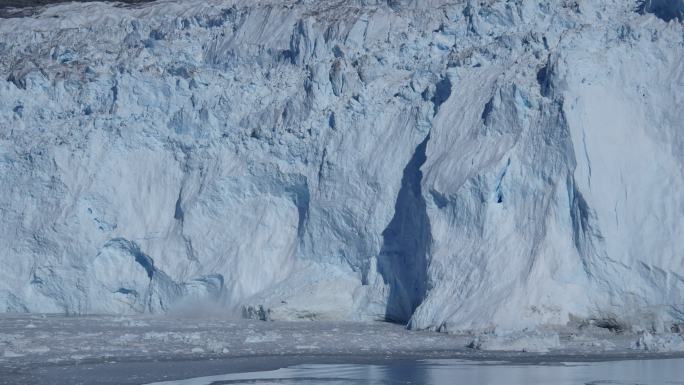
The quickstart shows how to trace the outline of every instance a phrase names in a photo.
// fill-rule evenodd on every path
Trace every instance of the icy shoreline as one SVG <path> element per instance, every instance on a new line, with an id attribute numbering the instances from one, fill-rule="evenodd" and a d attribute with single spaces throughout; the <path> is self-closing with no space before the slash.
<path id="1" fill-rule="evenodd" d="M 0 318 L 0 383 L 75 383 L 79 380 L 88 383 L 138 383 L 251 370 L 262 370 L 307 363 L 347 363 L 372 364 L 390 360 L 417 360 L 431 358 L 507 361 L 528 364 L 684 357 L 684 351 L 664 350 L 664 344 L 658 351 L 655 341 L 682 337 L 675 333 L 651 336 L 646 347 L 644 335 L 627 332 L 618 334 L 599 328 L 571 328 L 524 333 L 494 334 L 482 336 L 445 334 L 425 331 L 408 331 L 400 325 L 385 323 L 325 322 L 269 322 L 218 319 L 100 316 L 78 317 L 27 315 L 5 315 Z M 109 373 L 103 377 L 94 373 Z"/>

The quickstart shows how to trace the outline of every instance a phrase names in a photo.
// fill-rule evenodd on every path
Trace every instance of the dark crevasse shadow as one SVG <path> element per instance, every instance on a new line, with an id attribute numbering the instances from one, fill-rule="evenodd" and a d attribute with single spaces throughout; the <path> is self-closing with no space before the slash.
<path id="1" fill-rule="evenodd" d="M 134 6 L 138 4 L 153 2 L 157 0 L 0 0 L 0 18 L 13 18 L 30 17 L 40 12 L 40 7 L 48 5 L 71 2 L 91 2 L 98 1 L 115 3 L 119 6 Z"/>
<path id="2" fill-rule="evenodd" d="M 387 228 L 382 232 L 383 244 L 378 259 L 378 271 L 385 283 L 389 285 L 390 291 L 384 318 L 388 321 L 407 324 L 413 313 L 423 300 L 427 289 L 427 272 L 429 244 L 431 239 L 429 218 L 426 209 L 426 203 L 421 190 L 421 183 L 423 175 L 420 169 L 426 160 L 426 147 L 429 140 L 429 135 L 417 147 L 412 157 L 404 169 L 401 186 L 395 205 L 395 213 Z"/>
<path id="3" fill-rule="evenodd" d="M 668 22 L 671 20 L 676 19 L 681 21 L 684 20 L 684 1 L 680 0 L 639 0 L 637 3 L 637 11 L 642 14 L 647 13 L 652 13 L 657 17 Z"/>

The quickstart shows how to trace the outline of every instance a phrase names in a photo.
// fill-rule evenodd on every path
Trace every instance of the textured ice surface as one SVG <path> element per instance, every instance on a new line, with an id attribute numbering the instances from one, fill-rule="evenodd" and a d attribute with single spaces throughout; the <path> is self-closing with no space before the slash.
<path id="1" fill-rule="evenodd" d="M 679 352 L 684 351 L 684 340 L 683 336 L 678 334 L 654 335 L 647 331 L 642 331 L 632 345 L 632 349 L 659 352 L 668 352 L 672 351 Z"/>
<path id="2" fill-rule="evenodd" d="M 398 325 L 380 322 L 365 324 L 349 322 L 262 322 L 238 319 L 230 320 L 215 317 L 191 318 L 178 317 L 102 316 L 73 317 L 28 315 L 5 315 L 0 318 L 0 384 L 3 370 L 30 368 L 34 365 L 56 364 L 65 365 L 103 361 L 147 361 L 165 359 L 227 358 L 248 356 L 321 354 L 326 355 L 397 355 L 415 352 L 431 353 L 453 351 L 466 352 L 467 338 L 455 335 L 442 335 L 432 332 L 411 332 Z"/>
<path id="3" fill-rule="evenodd" d="M 0 32 L 0 310 L 10 312 L 151 313 L 200 308 L 225 309 L 264 319 L 356 320 L 383 319 L 405 322 L 416 329 L 505 331 L 578 321 L 616 329 L 668 331 L 684 319 L 684 126 L 684 26 L 659 4 L 619 0 L 477 1 L 165 1 L 124 8 L 105 3 L 70 3 L 48 7 L 31 17 L 2 19 Z"/>
<path id="4" fill-rule="evenodd" d="M 415 355 L 419 356 L 484 358 L 491 357 L 534 357 L 546 352 L 543 359 L 583 355 L 597 358 L 608 355 L 624 358 L 641 354 L 645 357 L 660 353 L 682 350 L 683 335 L 670 333 L 652 334 L 647 332 L 615 334 L 598 328 L 572 329 L 565 328 L 540 330 L 533 333 L 491 333 L 478 336 L 453 334 L 447 335 L 429 331 L 408 331 L 402 326 L 383 322 L 365 323 L 332 321 L 308 322 L 264 322 L 216 317 L 195 318 L 172 316 L 87 316 L 1 315 L 0 320 L 0 380 L 4 370 L 23 369 L 50 364 L 69 365 L 82 363 L 123 361 L 144 362 L 155 360 L 213 358 L 229 358 L 272 355 L 303 355 L 344 356 L 364 355 L 395 356 Z"/>

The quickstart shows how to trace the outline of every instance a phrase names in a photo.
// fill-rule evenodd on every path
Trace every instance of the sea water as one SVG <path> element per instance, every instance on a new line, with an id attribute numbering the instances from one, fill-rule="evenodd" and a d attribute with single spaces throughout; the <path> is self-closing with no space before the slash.
<path id="1" fill-rule="evenodd" d="M 323 384 L 327 385 L 358 384 L 478 385 L 586 385 L 643 385 L 684 384 L 684 359 L 667 359 L 589 362 L 564 362 L 528 364 L 484 361 L 444 360 L 391 361 L 378 365 L 340 364 L 323 364 L 299 365 L 270 371 L 228 374 L 193 378 L 179 381 L 161 382 L 155 384 L 192 385 L 265 384 Z"/>

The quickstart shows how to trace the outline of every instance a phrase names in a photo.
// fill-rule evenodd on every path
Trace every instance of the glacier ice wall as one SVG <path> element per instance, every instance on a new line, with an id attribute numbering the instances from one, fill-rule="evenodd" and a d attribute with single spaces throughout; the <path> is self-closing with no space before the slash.
<path id="1" fill-rule="evenodd" d="M 530 327 L 592 318 L 661 330 L 684 318 L 684 31 L 673 6 L 618 0 L 418 1 L 182 1 L 164 0 L 137 6 L 97 3 L 64 4 L 46 7 L 31 17 L 0 19 L 0 310 L 11 312 L 122 313 L 161 312 L 202 304 L 231 310 L 246 306 L 267 319 L 385 319 L 443 331 Z"/>

